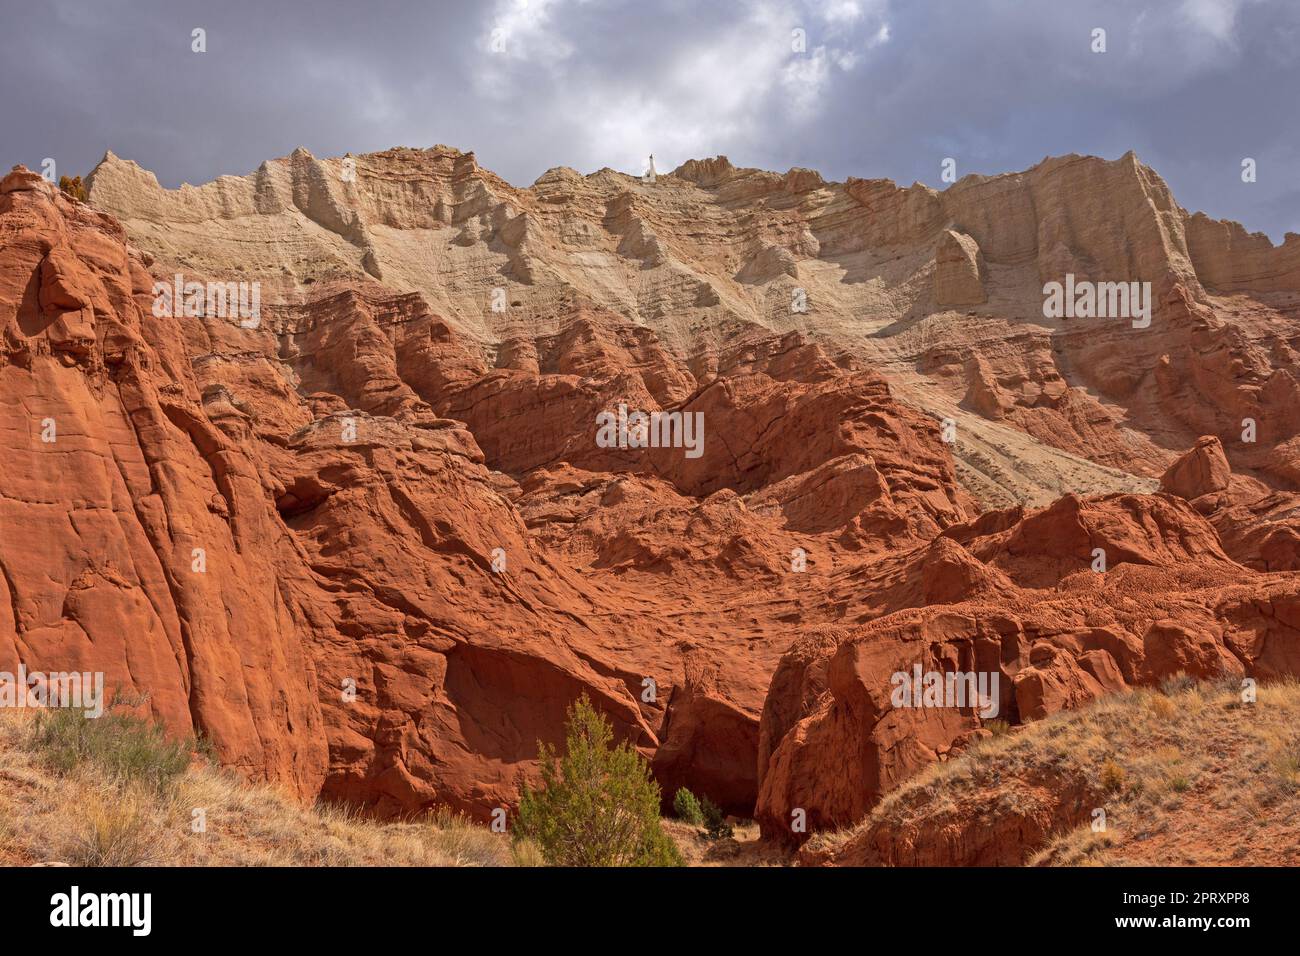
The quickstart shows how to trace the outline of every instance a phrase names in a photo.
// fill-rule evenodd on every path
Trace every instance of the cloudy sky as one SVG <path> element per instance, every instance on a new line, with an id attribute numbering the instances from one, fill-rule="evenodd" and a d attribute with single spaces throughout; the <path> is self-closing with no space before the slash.
<path id="1" fill-rule="evenodd" d="M 690 158 L 726 154 L 737 164 L 767 168 L 814 167 L 830 178 L 881 177 L 942 187 L 941 162 L 952 156 L 959 175 L 1022 169 L 1048 155 L 1079 151 L 1114 158 L 1131 148 L 1169 182 L 1181 204 L 1280 238 L 1300 227 L 1300 6 L 1295 0 L 740 0 L 494 0 L 454 3 L 437 0 L 224 0 L 204 4 L 187 0 L 0 0 L 0 163 L 37 167 L 50 156 L 63 174 L 87 173 L 107 148 L 155 171 L 166 186 L 243 173 L 302 144 L 318 156 L 441 143 L 475 151 L 481 163 L 521 186 L 558 164 L 588 172 L 608 166 L 639 174 L 650 151 L 662 172 Z M 1256 159 L 1257 182 L 1241 182 L 1244 157 Z M 191 51 L 195 28 L 206 30 L 206 53 Z M 1105 29 L 1105 53 L 1092 52 L 1097 28 Z"/>

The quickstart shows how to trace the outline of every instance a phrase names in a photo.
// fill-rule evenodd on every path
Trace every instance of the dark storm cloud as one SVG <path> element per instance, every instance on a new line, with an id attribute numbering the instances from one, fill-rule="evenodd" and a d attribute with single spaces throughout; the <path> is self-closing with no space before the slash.
<path id="1" fill-rule="evenodd" d="M 154 171 L 166 186 L 247 171 L 302 144 L 319 156 L 440 142 L 476 152 L 483 165 L 522 185 L 556 164 L 588 171 L 607 165 L 637 173 L 652 150 L 661 171 L 691 157 L 726 153 L 736 163 L 775 169 L 809 165 L 836 179 L 855 175 L 936 184 L 944 157 L 954 158 L 959 175 L 1021 169 L 1052 153 L 1079 152 L 1115 157 L 1132 148 L 1168 180 L 1181 204 L 1273 235 L 1300 228 L 1300 162 L 1295 103 L 1300 100 L 1300 8 L 1285 0 L 1102 0 L 1098 2 L 862 0 L 762 0 L 730 4 L 674 0 L 501 0 L 495 3 L 365 2 L 139 2 L 90 0 L 6 3 L 0 33 L 0 162 L 38 167 L 45 157 L 55 157 L 61 173 L 87 172 L 107 148 Z M 1247 156 L 1258 160 L 1258 183 L 1242 184 L 1239 164 Z M 1090 51 L 1092 29 L 1107 30 L 1107 53 Z M 191 53 L 191 30 L 207 31 L 207 53 Z"/>

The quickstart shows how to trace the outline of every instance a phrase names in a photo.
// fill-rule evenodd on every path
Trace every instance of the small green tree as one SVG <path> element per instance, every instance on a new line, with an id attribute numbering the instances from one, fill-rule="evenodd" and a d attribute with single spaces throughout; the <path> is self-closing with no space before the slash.
<path id="1" fill-rule="evenodd" d="M 731 838 L 734 834 L 734 829 L 726 820 L 726 816 L 722 810 L 707 797 L 703 797 L 700 805 L 704 828 L 711 839 L 718 839 Z"/>
<path id="2" fill-rule="evenodd" d="M 585 694 L 567 711 L 565 755 L 561 760 L 550 746 L 539 742 L 542 786 L 538 791 L 524 787 L 514 832 L 516 839 L 530 839 L 538 845 L 545 860 L 552 865 L 579 866 L 669 866 L 682 864 L 680 852 L 661 828 L 659 816 L 660 791 L 645 761 L 626 741 L 614 747 L 612 725 L 595 709 Z"/>
<path id="3" fill-rule="evenodd" d="M 693 793 L 689 789 L 681 788 L 676 793 L 674 799 L 674 813 L 679 819 L 697 826 L 703 825 L 704 818 L 700 803 Z"/>

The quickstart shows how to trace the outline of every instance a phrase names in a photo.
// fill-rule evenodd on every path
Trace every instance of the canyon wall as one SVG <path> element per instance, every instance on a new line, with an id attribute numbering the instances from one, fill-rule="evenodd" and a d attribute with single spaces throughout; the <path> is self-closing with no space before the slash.
<path id="1" fill-rule="evenodd" d="M 968 176 L 947 190 L 736 168 L 724 158 L 691 161 L 652 184 L 612 171 L 551 170 L 526 190 L 509 185 L 458 151 L 439 146 L 319 160 L 301 149 L 248 175 L 167 191 L 146 170 L 109 154 L 91 175 L 85 204 L 18 167 L 0 184 L 0 388 L 6 404 L 0 474 L 0 670 L 96 670 L 175 733 L 204 735 L 223 762 L 307 798 L 339 799 L 393 817 L 444 805 L 485 819 L 534 777 L 538 743 L 561 740 L 566 707 L 584 692 L 651 761 L 668 799 L 685 785 L 786 841 L 858 820 L 889 789 L 989 732 L 989 720 L 1019 723 L 1174 674 L 1267 680 L 1300 671 L 1300 436 L 1295 249 L 1182 210 L 1158 176 L 1135 158 L 1060 157 L 1003 177 Z M 1045 316 L 1044 284 L 1073 281 L 1150 284 L 1150 320 Z M 890 678 L 919 664 L 923 671 L 998 674 L 997 707 L 896 707 Z M 599 416 L 621 408 L 702 422 L 699 450 L 596 441 Z M 155 283 L 170 285 L 255 282 L 261 307 L 254 317 L 180 299 L 160 310 Z"/>

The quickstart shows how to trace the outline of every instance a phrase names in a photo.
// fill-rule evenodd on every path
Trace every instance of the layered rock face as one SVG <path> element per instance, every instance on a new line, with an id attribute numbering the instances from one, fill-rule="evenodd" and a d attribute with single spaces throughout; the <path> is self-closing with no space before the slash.
<path id="1" fill-rule="evenodd" d="M 304 796 L 345 799 L 392 815 L 444 804 L 482 817 L 514 801 L 541 741 L 560 739 L 566 707 L 585 692 L 651 757 L 667 732 L 691 754 L 679 772 L 707 793 L 736 761 L 752 768 L 722 800 L 738 813 L 753 807 L 756 726 L 771 667 L 786 647 L 787 627 L 776 618 L 801 616 L 801 582 L 844 553 L 917 542 L 965 516 L 969 505 L 929 418 L 895 401 L 885 383 L 850 360 L 838 366 L 796 334 L 719 352 L 708 385 L 643 331 L 593 309 L 576 313 L 559 335 L 504 343 L 497 369 L 417 295 L 394 293 L 375 283 L 338 282 L 311 303 L 267 303 L 255 327 L 221 315 L 154 315 L 154 283 L 112 219 L 66 199 L 31 173 L 6 180 L 7 388 L 14 396 L 17 457 L 6 468 L 5 556 L 10 670 L 102 670 L 110 687 L 148 694 L 154 714 L 175 732 L 208 735 L 223 761 L 285 783 Z M 603 448 L 595 442 L 597 414 L 620 404 L 705 416 L 699 458 L 680 448 Z M 747 744 L 732 752 L 712 746 L 713 720 L 692 723 L 688 673 L 698 647 L 721 677 L 709 686 Z M 763 580 L 772 606 L 737 618 Z M 791 555 L 802 547 L 810 570 L 793 577 Z M 47 417 L 60 426 L 56 441 L 39 441 Z M 777 425 L 794 423 L 800 442 Z"/>
<path id="2" fill-rule="evenodd" d="M 301 149 L 246 176 L 167 191 L 137 165 L 108 156 L 89 178 L 90 204 L 76 203 L 23 169 L 0 185 L 0 384 L 7 410 L 0 468 L 0 670 L 98 670 L 178 734 L 203 733 L 224 762 L 310 798 L 340 799 L 391 817 L 445 805 L 485 819 L 534 775 L 538 741 L 560 741 L 566 707 L 584 692 L 647 755 L 668 799 L 685 785 L 787 842 L 859 819 L 883 793 L 981 735 L 994 718 L 1015 724 L 1176 673 L 1266 679 L 1300 672 L 1297 368 L 1299 294 L 1290 253 L 1185 212 L 1137 158 L 1060 157 L 1017 175 L 966 178 L 943 193 L 875 180 L 829 183 L 808 169 L 781 175 L 695 160 L 651 184 L 611 171 L 552 170 L 526 190 L 507 184 L 458 151 L 439 147 L 318 160 Z M 895 674 L 997 674 L 993 703 L 898 705 Z M 1120 315 L 1047 314 L 1045 284 L 1136 283 Z M 187 283 L 255 285 L 256 316 L 184 292 Z"/>
<path id="3" fill-rule="evenodd" d="M 975 522 L 950 528 L 926 550 L 943 549 L 943 561 L 917 558 L 916 575 L 946 584 L 949 593 L 919 609 L 889 614 L 820 646 L 815 656 L 796 644 L 779 667 L 764 713 L 784 713 L 784 730 L 761 775 L 757 817 L 770 836 L 795 841 L 812 829 L 854 824 L 884 794 L 931 763 L 956 753 L 983 733 L 990 719 L 1018 725 L 1137 685 L 1152 685 L 1180 673 L 1200 679 L 1251 677 L 1263 681 L 1294 675 L 1300 667 L 1300 580 L 1293 574 L 1253 574 L 1225 554 L 1213 528 L 1179 497 L 1160 496 L 1067 497 L 1039 512 L 988 513 Z M 926 675 L 980 674 L 987 700 L 967 690 L 967 699 L 903 700 L 895 691 L 918 668 Z M 794 703 L 792 689 L 821 676 L 821 692 Z M 809 831 L 791 830 L 792 813 L 804 811 Z M 1099 571 L 1098 550 L 1108 563 Z"/>
<path id="4" fill-rule="evenodd" d="M 0 559 L 6 600 L 0 602 L 0 668 L 7 672 L 101 672 L 117 694 L 147 697 L 152 714 L 177 733 L 203 732 L 228 764 L 305 793 L 319 790 L 328 770 L 328 755 L 314 662 L 302 634 L 303 609 L 294 601 L 282 561 L 295 553 L 248 448 L 224 434 L 207 414 L 180 324 L 149 316 L 151 280 L 138 254 L 128 251 L 120 226 L 107 216 L 70 201 L 38 176 L 18 169 L 0 181 L 0 314 L 5 332 L 0 387 L 5 397 L 4 448 L 0 461 Z"/>

